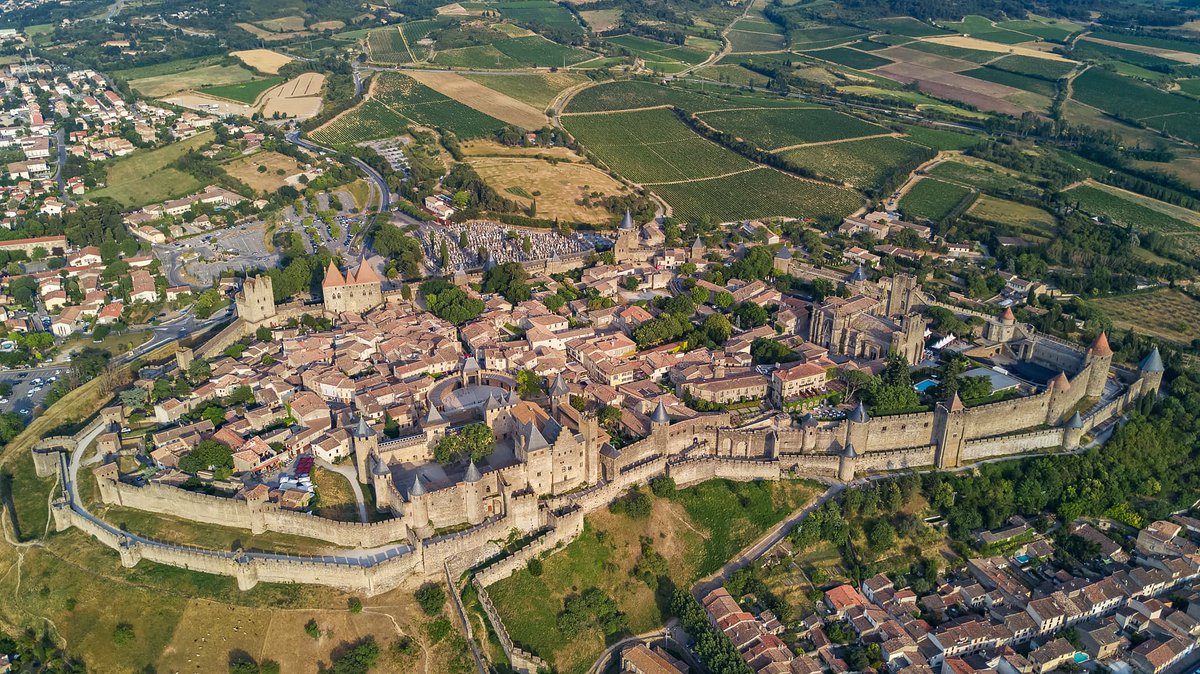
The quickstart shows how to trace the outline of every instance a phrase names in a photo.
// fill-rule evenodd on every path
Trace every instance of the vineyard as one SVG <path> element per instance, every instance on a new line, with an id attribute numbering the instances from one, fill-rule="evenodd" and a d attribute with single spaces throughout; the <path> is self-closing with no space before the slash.
<path id="1" fill-rule="evenodd" d="M 518 23 L 547 26 L 555 30 L 576 33 L 583 33 L 582 28 L 568 9 L 551 0 L 512 0 L 496 5 L 502 16 Z"/>
<path id="2" fill-rule="evenodd" d="M 990 67 L 982 67 L 961 72 L 962 75 L 1019 89 L 1051 98 L 1055 96 L 1057 90 L 1055 83 L 1047 80 L 1024 75 Z"/>
<path id="3" fill-rule="evenodd" d="M 623 81 L 606 83 L 584 89 L 573 97 L 566 109 L 566 113 L 579 113 L 624 110 L 666 105 L 673 105 L 686 110 L 692 110 L 716 107 L 719 99 L 688 91 L 641 81 Z"/>
<path id="4" fill-rule="evenodd" d="M 1167 133 L 1192 141 L 1200 141 L 1200 102 L 1181 96 L 1164 92 L 1148 84 L 1094 67 L 1088 70 L 1076 78 L 1073 85 L 1073 98 L 1082 103 L 1093 106 L 1117 115 L 1139 120 L 1158 131 L 1166 127 Z"/>
<path id="5" fill-rule="evenodd" d="M 880 67 L 892 63 L 891 60 L 872 54 L 845 47 L 835 47 L 807 52 L 807 55 L 827 61 L 852 68 L 862 70 Z"/>
<path id="6" fill-rule="evenodd" d="M 698 117 L 711 127 L 730 133 L 764 150 L 773 150 L 807 143 L 831 141 L 888 133 L 887 129 L 832 110 L 821 108 L 796 108 L 792 109 L 748 109 L 701 113 Z"/>
<path id="7" fill-rule="evenodd" d="M 1195 226 L 1154 209 L 1139 204 L 1102 189 L 1088 185 L 1083 185 L 1062 193 L 1068 202 L 1077 206 L 1080 210 L 1096 216 L 1105 216 L 1118 224 L 1135 227 L 1144 231 L 1200 233 Z"/>
<path id="8" fill-rule="evenodd" d="M 986 163 L 978 165 L 954 161 L 944 161 L 927 172 L 932 176 L 970 186 L 985 192 L 999 195 L 1028 194 L 1037 194 L 1039 189 L 1011 175 L 1000 167 Z"/>
<path id="9" fill-rule="evenodd" d="M 795 166 L 808 169 L 830 178 L 848 183 L 862 189 L 873 189 L 900 165 L 919 161 L 933 155 L 930 150 L 898 138 L 883 137 L 798 148 L 781 153 L 782 157 Z"/>
<path id="10" fill-rule="evenodd" d="M 675 45 L 628 34 L 606 39 L 611 43 L 627 50 L 634 55 L 644 60 L 647 67 L 665 72 L 678 72 L 688 66 L 701 63 L 709 56 L 708 52 L 689 47 Z"/>
<path id="11" fill-rule="evenodd" d="M 411 62 L 411 58 L 405 46 L 399 27 L 392 26 L 373 31 L 368 34 L 367 43 L 370 60 L 380 63 L 395 64 L 407 63 Z"/>
<path id="12" fill-rule="evenodd" d="M 496 49 L 524 65 L 531 67 L 564 66 L 571 65 L 596 57 L 594 53 L 580 49 L 564 46 L 538 35 L 519 37 L 496 41 L 493 45 Z"/>
<path id="13" fill-rule="evenodd" d="M 370 99 L 315 131 L 311 136 L 318 142 L 335 145 L 350 144 L 398 135 L 410 122 L 425 126 L 445 128 L 463 139 L 488 136 L 504 126 L 502 122 L 439 93 L 402 74 L 388 72 L 380 74 Z"/>
<path id="14" fill-rule="evenodd" d="M 815 218 L 828 223 L 836 223 L 862 206 L 862 199 L 853 191 L 825 184 L 804 181 L 769 168 L 758 169 L 730 176 L 695 182 L 655 186 L 651 190 L 672 205 L 674 217 L 693 220 L 706 216 L 722 221 L 778 216 Z"/>
<path id="15" fill-rule="evenodd" d="M 1018 55 L 1009 55 L 991 63 L 990 67 L 1032 77 L 1051 80 L 1061 79 L 1070 73 L 1074 69 L 1075 64 L 1068 62 Z"/>
<path id="16" fill-rule="evenodd" d="M 563 119 L 566 129 L 605 166 L 637 184 L 651 184 L 711 177 L 752 168 L 754 163 L 699 136 L 666 109 L 640 111 L 567 117 Z"/>
<path id="17" fill-rule="evenodd" d="M 912 37 L 923 37 L 948 34 L 947 31 L 910 17 L 894 17 L 863 22 L 868 26 L 891 34 Z"/>
<path id="18" fill-rule="evenodd" d="M 969 197 L 971 193 L 967 188 L 930 178 L 922 178 L 904 196 L 899 203 L 899 209 L 906 220 L 916 221 L 925 220 L 939 221 L 945 218 Z"/>
<path id="19" fill-rule="evenodd" d="M 732 51 L 736 53 L 745 53 L 771 51 L 777 51 L 782 49 L 787 45 L 784 36 L 778 34 L 745 30 L 731 30 L 728 35 L 732 47 Z"/>

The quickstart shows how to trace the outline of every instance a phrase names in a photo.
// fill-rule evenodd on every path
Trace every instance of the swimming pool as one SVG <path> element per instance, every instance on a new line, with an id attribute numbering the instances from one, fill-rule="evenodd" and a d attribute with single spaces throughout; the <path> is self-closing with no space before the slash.
<path id="1" fill-rule="evenodd" d="M 1076 652 L 1073 657 L 1074 663 L 1081 664 L 1088 661 L 1089 657 L 1087 653 L 1081 652 Z"/>
<path id="2" fill-rule="evenodd" d="M 1022 554 L 1016 556 L 1015 559 L 1018 563 L 1023 564 L 1027 564 L 1030 560 L 1030 556 Z"/>
<path id="3" fill-rule="evenodd" d="M 920 393 L 925 393 L 929 389 L 937 385 L 938 381 L 931 379 L 926 379 L 913 385 L 913 388 Z"/>

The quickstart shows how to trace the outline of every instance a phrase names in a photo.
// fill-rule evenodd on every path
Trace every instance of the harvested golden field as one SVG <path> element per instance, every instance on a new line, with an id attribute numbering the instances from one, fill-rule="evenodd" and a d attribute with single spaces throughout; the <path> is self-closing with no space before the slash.
<path id="1" fill-rule="evenodd" d="M 612 219 L 612 214 L 598 205 L 586 206 L 578 202 L 595 192 L 605 195 L 624 194 L 625 188 L 613 178 L 591 165 L 560 162 L 553 164 L 545 160 L 528 157 L 477 157 L 467 159 L 482 179 L 503 196 L 527 207 L 533 201 L 537 201 L 537 216 L 543 218 L 556 218 L 574 222 L 604 222 Z"/>
<path id="2" fill-rule="evenodd" d="M 172 74 L 135 79 L 129 82 L 131 88 L 144 96 L 152 98 L 160 98 L 183 91 L 213 86 L 244 83 L 254 79 L 254 73 L 240 66 L 212 65 Z"/>
<path id="3" fill-rule="evenodd" d="M 230 55 L 236 57 L 248 66 L 262 72 L 273 74 L 277 74 L 280 68 L 293 60 L 291 57 L 269 49 L 253 49 L 230 52 Z"/>
<path id="4" fill-rule="evenodd" d="M 1006 54 L 1015 54 L 1032 57 L 1066 62 L 1071 60 L 1050 51 L 1055 45 L 1048 43 L 1029 43 L 1022 45 L 1008 45 L 960 35 L 921 38 L 925 42 L 943 44 L 956 47 Z"/>
<path id="5" fill-rule="evenodd" d="M 605 9 L 603 10 L 589 10 L 580 12 L 581 17 L 593 31 L 598 32 L 606 31 L 616 27 L 621 19 L 622 13 L 622 9 Z"/>
<path id="6" fill-rule="evenodd" d="M 539 129 L 549 124 L 549 120 L 542 112 L 527 104 L 454 73 L 418 71 L 405 71 L 406 74 L 424 85 L 467 106 L 510 124 L 526 129 Z"/>
<path id="7" fill-rule="evenodd" d="M 240 157 L 224 165 L 225 171 L 260 192 L 273 192 L 288 182 L 287 178 L 298 174 L 303 170 L 296 160 L 288 156 L 274 152 L 261 151 L 251 155 Z M 259 166 L 265 167 L 265 171 L 259 172 Z"/>
<path id="8" fill-rule="evenodd" d="M 321 105 L 320 93 L 326 77 L 319 73 L 304 73 L 264 93 L 260 101 L 260 108 L 263 115 L 269 118 L 277 112 L 285 116 L 306 119 L 315 115 L 319 112 Z"/>
<path id="9" fill-rule="evenodd" d="M 312 24 L 311 29 L 318 31 L 331 30 L 335 31 L 343 29 L 346 25 L 343 21 L 337 20 L 330 20 L 328 21 L 323 21 Z"/>

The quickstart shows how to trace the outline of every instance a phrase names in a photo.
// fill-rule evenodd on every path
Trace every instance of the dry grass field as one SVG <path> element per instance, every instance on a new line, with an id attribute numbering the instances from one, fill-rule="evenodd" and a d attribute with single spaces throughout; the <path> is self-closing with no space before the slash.
<path id="1" fill-rule="evenodd" d="M 1113 322 L 1114 327 L 1122 330 L 1133 329 L 1141 333 L 1185 344 L 1200 337 L 1200 302 L 1178 290 L 1162 289 L 1151 292 L 1093 299 L 1091 303 L 1101 308 Z"/>
<path id="2" fill-rule="evenodd" d="M 254 49 L 230 52 L 230 55 L 236 57 L 248 66 L 259 71 L 272 74 L 277 74 L 280 68 L 293 60 L 291 57 L 285 55 L 269 49 Z"/>
<path id="3" fill-rule="evenodd" d="M 968 214 L 985 220 L 1007 223 L 1044 232 L 1048 232 L 1055 224 L 1054 217 L 1049 213 L 1039 208 L 1015 202 L 986 195 L 981 195 L 968 210 Z"/>
<path id="4" fill-rule="evenodd" d="M 584 158 L 570 149 L 561 146 L 551 147 L 524 147 L 503 145 L 491 140 L 470 140 L 461 143 L 461 147 L 465 155 L 469 157 L 549 157 L 574 162 L 585 162 Z"/>
<path id="5" fill-rule="evenodd" d="M 269 42 L 283 41 L 302 36 L 309 35 L 309 31 L 281 32 L 274 32 L 253 24 L 242 22 L 235 25 L 263 40 Z"/>
<path id="6" fill-rule="evenodd" d="M 556 163 L 530 157 L 478 157 L 467 159 L 483 179 L 503 196 L 527 206 L 536 199 L 538 217 L 562 219 L 571 222 L 606 222 L 614 216 L 600 206 L 586 207 L 576 202 L 595 191 L 607 196 L 625 192 L 622 185 L 607 174 L 588 164 Z"/>
<path id="7" fill-rule="evenodd" d="M 297 16 L 286 16 L 273 19 L 259 21 L 258 25 L 266 29 L 276 33 L 297 31 L 304 30 L 305 24 L 303 17 Z"/>
<path id="8" fill-rule="evenodd" d="M 1055 45 L 1048 43 L 1028 43 L 1016 45 L 1009 45 L 961 35 L 950 35 L 921 38 L 921 41 L 983 51 L 994 52 L 1000 54 L 1014 54 L 1059 61 L 1071 61 L 1066 58 L 1051 51 Z"/>
<path id="9" fill-rule="evenodd" d="M 129 82 L 130 86 L 141 95 L 153 98 L 160 98 L 184 91 L 213 86 L 243 83 L 254 79 L 254 73 L 240 66 L 211 65 L 173 74 L 136 79 Z"/>
<path id="10" fill-rule="evenodd" d="M 603 10 L 589 10 L 580 12 L 580 15 L 590 28 L 596 32 L 601 32 L 609 30 L 615 27 L 619 22 L 622 15 L 622 10 L 618 9 L 605 9 Z"/>
<path id="11" fill-rule="evenodd" d="M 306 119 L 315 115 L 319 112 L 321 105 L 320 93 L 326 77 L 319 73 L 304 73 L 264 93 L 259 102 L 261 112 L 266 117 L 272 117 L 276 111 L 286 116 Z"/>
<path id="12" fill-rule="evenodd" d="M 337 31 L 343 29 L 346 25 L 343 21 L 337 20 L 331 20 L 314 23 L 311 27 L 312 29 L 318 31 L 330 30 Z"/>
<path id="13" fill-rule="evenodd" d="M 301 172 L 301 168 L 296 160 L 288 156 L 273 152 L 261 151 L 251 155 L 240 157 L 224 165 L 225 172 L 244 182 L 257 191 L 270 193 L 287 183 L 286 179 Z M 257 171 L 260 166 L 267 167 L 264 172 Z M 278 174 L 282 169 L 283 175 Z"/>
<path id="14" fill-rule="evenodd" d="M 537 129 L 548 125 L 549 120 L 542 112 L 527 104 L 454 73 L 415 71 L 406 71 L 405 73 L 422 84 L 465 105 L 500 120 L 524 129 Z"/>

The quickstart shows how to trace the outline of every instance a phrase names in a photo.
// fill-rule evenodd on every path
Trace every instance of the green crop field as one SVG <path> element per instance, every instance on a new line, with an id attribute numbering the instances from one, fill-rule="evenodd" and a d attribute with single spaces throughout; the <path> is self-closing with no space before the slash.
<path id="1" fill-rule="evenodd" d="M 989 67 L 983 67 L 960 72 L 959 74 L 981 80 L 1000 84 L 1027 91 L 1051 98 L 1055 96 L 1057 89 L 1055 83 L 1047 80 L 1028 76 Z"/>
<path id="2" fill-rule="evenodd" d="M 905 219 L 914 221 L 925 220 L 939 221 L 948 215 L 972 193 L 967 188 L 930 178 L 922 178 L 909 190 L 899 202 L 898 207 Z"/>
<path id="3" fill-rule="evenodd" d="M 863 205 L 863 199 L 854 191 L 823 183 L 805 181 L 766 167 L 747 172 L 704 181 L 652 186 L 653 191 L 673 206 L 673 216 L 687 220 L 696 220 L 706 215 L 720 221 L 780 216 L 816 218 L 829 223 L 836 223 Z"/>
<path id="4" fill-rule="evenodd" d="M 441 50 L 437 51 L 432 60 L 434 64 L 452 67 L 474 69 L 514 69 L 522 67 L 521 62 L 500 51 L 495 45 L 490 44 Z"/>
<path id="5" fill-rule="evenodd" d="M 796 49 L 817 49 L 825 47 L 830 47 L 855 40 L 866 36 L 867 32 L 861 29 L 845 26 L 814 26 L 805 28 L 793 29 L 788 35 L 791 46 Z"/>
<path id="6" fill-rule="evenodd" d="M 797 167 L 808 169 L 830 178 L 848 183 L 862 189 L 874 189 L 889 173 L 902 164 L 908 164 L 933 157 L 933 152 L 927 148 L 894 137 L 882 137 L 803 147 L 781 153 L 781 157 Z"/>
<path id="7" fill-rule="evenodd" d="M 1143 205 L 1091 185 L 1082 185 L 1062 193 L 1068 202 L 1077 206 L 1080 210 L 1096 216 L 1105 216 L 1117 223 L 1145 231 L 1154 230 L 1173 233 L 1200 233 L 1195 226 Z"/>
<path id="8" fill-rule="evenodd" d="M 786 38 L 779 34 L 754 31 L 738 30 L 731 30 L 727 36 L 731 44 L 733 53 L 745 53 L 779 51 L 786 47 Z"/>
<path id="9" fill-rule="evenodd" d="M 568 47 L 549 40 L 539 35 L 528 36 L 497 41 L 492 44 L 497 50 L 524 65 L 530 67 L 567 66 L 594 58 L 597 54 L 581 49 Z"/>
<path id="10" fill-rule="evenodd" d="M 938 129 L 920 126 L 905 126 L 905 131 L 910 141 L 935 150 L 963 150 L 975 146 L 983 140 L 979 137 L 944 129 Z"/>
<path id="11" fill-rule="evenodd" d="M 713 128 L 728 132 L 764 150 L 773 150 L 807 143 L 839 140 L 888 133 L 888 129 L 833 110 L 821 108 L 800 108 L 796 109 L 753 109 L 733 110 L 703 113 L 699 115 L 700 119 Z"/>
<path id="12" fill-rule="evenodd" d="M 807 55 L 856 69 L 863 70 L 880 67 L 892 63 L 893 61 L 873 54 L 846 47 L 835 47 L 826 49 L 807 52 Z"/>
<path id="13" fill-rule="evenodd" d="M 940 43 L 917 41 L 906 44 L 905 47 L 933 54 L 980 64 L 986 63 L 996 59 L 997 55 L 995 52 L 966 48 Z"/>
<path id="14" fill-rule="evenodd" d="M 949 22 L 945 24 L 946 28 L 977 38 L 1002 44 L 1018 44 L 1035 40 L 1035 36 L 998 27 L 992 25 L 991 20 L 979 15 L 968 15 L 960 22 Z"/>
<path id="15" fill-rule="evenodd" d="M 998 23 L 1000 27 L 1040 37 L 1046 40 L 1061 42 L 1070 35 L 1083 29 L 1080 24 L 1064 19 L 1049 18 L 1030 14 L 1027 19 L 1003 21 Z"/>
<path id="16" fill-rule="evenodd" d="M 201 89 L 200 93 L 241 102 L 252 105 L 262 93 L 284 82 L 285 78 L 278 75 L 243 83 L 210 87 Z"/>
<path id="17" fill-rule="evenodd" d="M 198 179 L 170 166 L 178 159 L 191 150 L 202 147 L 211 142 L 215 136 L 213 132 L 208 131 L 184 140 L 151 150 L 140 150 L 107 164 L 105 187 L 89 193 L 89 198 L 111 197 L 126 208 L 133 208 L 184 196 L 203 187 Z"/>
<path id="18" fill-rule="evenodd" d="M 1200 54 L 1200 43 L 1193 41 L 1142 35 L 1131 35 L 1100 30 L 1098 31 L 1091 31 L 1090 35 L 1099 39 L 1170 50 L 1191 53 Z"/>
<path id="19" fill-rule="evenodd" d="M 1049 80 L 1058 80 L 1069 74 L 1075 67 L 1075 63 L 1017 55 L 1010 55 L 989 63 L 989 67 L 1028 76 Z"/>
<path id="20" fill-rule="evenodd" d="M 709 56 L 709 52 L 690 47 L 675 45 L 629 34 L 608 38 L 608 42 L 621 47 L 644 60 L 648 68 L 661 70 L 665 72 L 677 72 L 691 65 L 702 63 Z"/>
<path id="21" fill-rule="evenodd" d="M 1138 120 L 1156 130 L 1166 129 L 1167 133 L 1194 142 L 1200 142 L 1200 101 L 1165 92 L 1148 84 L 1097 68 L 1091 68 L 1075 79 L 1073 86 L 1073 97 L 1080 102 L 1122 116 Z"/>
<path id="22" fill-rule="evenodd" d="M 447 24 L 448 19 L 438 18 L 439 19 L 419 20 L 403 24 L 401 28 L 413 54 L 419 60 L 428 59 L 430 52 L 430 46 L 419 44 L 429 35 Z"/>
<path id="23" fill-rule="evenodd" d="M 973 187 L 981 191 L 1003 196 L 1022 194 L 1029 194 L 1034 197 L 1040 192 L 1037 188 L 1005 172 L 1001 167 L 989 164 L 972 164 L 951 160 L 939 163 L 927 172 L 935 177 Z"/>
<path id="24" fill-rule="evenodd" d="M 922 37 L 949 34 L 948 31 L 910 17 L 895 17 L 891 18 L 881 19 L 864 22 L 870 27 L 893 34 L 911 37 Z"/>
<path id="25" fill-rule="evenodd" d="M 405 46 L 403 37 L 399 27 L 391 26 L 369 32 L 367 41 L 370 60 L 381 63 L 399 64 L 412 62 L 412 58 Z"/>
<path id="26" fill-rule="evenodd" d="M 582 26 L 577 22 L 571 12 L 558 3 L 551 0 L 507 0 L 495 6 L 504 17 L 516 22 L 534 25 L 544 25 L 556 30 L 573 32 L 579 35 L 583 32 Z"/>
<path id="27" fill-rule="evenodd" d="M 1178 64 L 1178 62 L 1154 55 L 1092 41 L 1085 38 L 1077 41 L 1075 45 L 1074 52 L 1077 58 L 1103 60 L 1114 60 L 1143 68 L 1166 69 Z"/>
<path id="28" fill-rule="evenodd" d="M 718 106 L 719 99 L 694 92 L 643 81 L 619 81 L 596 85 L 580 91 L 570 101 L 566 108 L 566 113 L 580 113 L 621 110 L 667 105 L 673 105 L 689 111 L 731 106 Z"/>
<path id="29" fill-rule="evenodd" d="M 751 161 L 697 135 L 666 108 L 650 110 L 564 117 L 563 121 L 567 130 L 608 168 L 637 183 L 646 184 L 699 179 L 750 169 L 755 166 Z"/>
<path id="30" fill-rule="evenodd" d="M 1022 229 L 1032 230 L 1038 233 L 1049 233 L 1056 223 L 1053 215 L 1042 209 L 1024 204 L 981 194 L 967 213 L 972 216 L 982 220 L 1016 226 Z"/>

